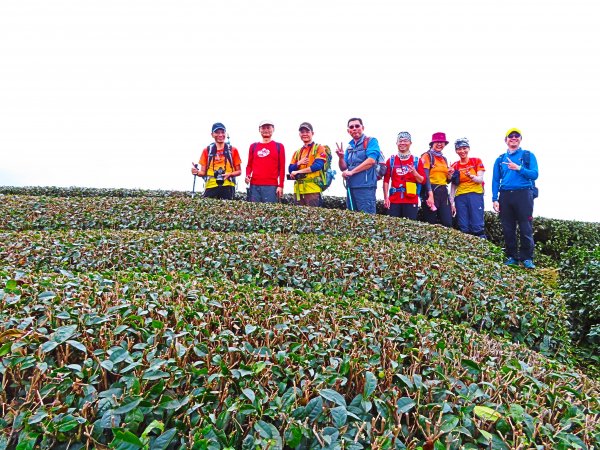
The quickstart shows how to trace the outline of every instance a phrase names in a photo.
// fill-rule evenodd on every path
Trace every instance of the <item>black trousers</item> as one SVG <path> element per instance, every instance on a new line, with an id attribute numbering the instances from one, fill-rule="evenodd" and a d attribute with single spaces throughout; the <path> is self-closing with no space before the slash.
<path id="1" fill-rule="evenodd" d="M 529 189 L 522 189 L 524 190 L 500 191 L 499 196 L 499 215 L 504 234 L 506 256 L 522 261 L 527 260 L 533 260 L 534 247 L 533 232 L 533 192 Z M 520 238 L 520 246 L 518 249 L 517 236 L 517 227 L 519 228 Z"/>
<path id="2" fill-rule="evenodd" d="M 227 200 L 233 200 L 235 193 L 235 186 L 217 186 L 212 188 L 206 189 L 203 196 L 206 198 L 211 198 Z"/>

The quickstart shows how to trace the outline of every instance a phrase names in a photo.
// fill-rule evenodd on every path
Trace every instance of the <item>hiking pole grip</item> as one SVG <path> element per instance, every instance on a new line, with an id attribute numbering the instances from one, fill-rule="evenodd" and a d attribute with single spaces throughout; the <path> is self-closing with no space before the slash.
<path id="1" fill-rule="evenodd" d="M 195 174 L 192 176 L 194 177 L 193 181 L 192 196 L 190 197 L 194 198 L 195 194 L 195 187 L 197 175 Z M 196 169 L 198 168 L 198 164 L 193 164 L 193 165 Z"/>

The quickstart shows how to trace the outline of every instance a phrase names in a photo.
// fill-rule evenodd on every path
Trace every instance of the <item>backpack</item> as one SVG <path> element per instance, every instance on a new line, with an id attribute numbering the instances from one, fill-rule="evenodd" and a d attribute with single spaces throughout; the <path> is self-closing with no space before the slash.
<path id="1" fill-rule="evenodd" d="M 332 154 L 330 147 L 326 145 L 321 145 L 325 149 L 326 157 L 323 169 L 321 169 L 319 175 L 310 180 L 318 185 L 321 189 L 322 192 L 329 188 L 331 184 L 334 179 L 337 172 L 331 168 Z M 320 144 L 313 143 L 313 149 L 312 147 L 313 157 L 316 157 L 317 152 Z M 298 149 L 296 153 L 296 160 L 300 157 L 300 153 L 302 149 Z"/>
<path id="2" fill-rule="evenodd" d="M 208 150 L 208 154 L 207 169 L 213 162 L 213 173 L 214 171 L 214 159 L 217 153 L 217 148 L 215 143 L 211 143 L 207 148 Z M 224 147 L 224 155 L 226 160 L 225 164 L 225 168 L 228 161 L 233 171 L 235 169 L 233 164 L 232 155 L 232 147 L 230 143 L 226 143 Z M 231 181 L 235 182 L 235 178 L 230 178 Z"/>
<path id="3" fill-rule="evenodd" d="M 527 150 L 524 150 L 523 157 L 522 162 L 523 160 L 523 165 L 528 169 L 530 168 L 531 154 L 531 152 Z M 533 197 L 534 199 L 538 197 L 539 193 L 539 189 L 537 188 L 535 184 L 535 180 L 531 180 L 532 189 Z"/>
<path id="4" fill-rule="evenodd" d="M 375 165 L 375 173 L 378 181 L 384 178 L 387 171 L 387 167 L 386 163 L 385 158 L 381 150 L 379 150 L 379 155 Z M 363 143 L 364 148 L 366 151 L 370 137 L 365 136 Z"/>
<path id="5" fill-rule="evenodd" d="M 393 173 L 395 158 L 396 160 L 396 155 L 393 155 L 390 159 L 390 175 L 394 174 Z M 415 170 L 418 170 L 419 158 L 413 155 L 413 161 Z M 420 197 L 421 192 L 422 184 L 415 182 L 417 186 L 417 190 L 416 195 Z M 400 191 L 400 189 L 391 187 L 389 191 L 390 196 L 396 192 Z"/>
<path id="6" fill-rule="evenodd" d="M 527 150 L 523 150 L 522 163 L 525 168 L 529 169 L 530 167 L 531 156 L 531 152 Z M 535 184 L 535 180 L 531 180 L 531 188 L 533 196 L 533 199 L 537 198 L 539 194 L 539 190 L 536 186 Z M 499 158 L 500 158 L 503 162 L 506 155 L 506 153 L 502 153 Z"/>

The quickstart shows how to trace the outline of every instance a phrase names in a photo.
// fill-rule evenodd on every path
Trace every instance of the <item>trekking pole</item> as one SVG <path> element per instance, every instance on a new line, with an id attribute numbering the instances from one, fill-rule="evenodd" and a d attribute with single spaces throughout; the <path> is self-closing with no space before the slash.
<path id="1" fill-rule="evenodd" d="M 190 197 L 194 198 L 195 194 L 195 187 L 197 175 L 194 175 L 193 184 L 192 192 L 192 196 Z M 197 170 L 198 166 L 198 165 L 193 163 L 193 165 Z"/>
<path id="2" fill-rule="evenodd" d="M 351 194 L 349 186 L 347 184 L 346 180 L 344 179 L 343 183 L 346 188 L 350 207 L 351 212 L 352 211 L 354 211 L 354 209 Z"/>

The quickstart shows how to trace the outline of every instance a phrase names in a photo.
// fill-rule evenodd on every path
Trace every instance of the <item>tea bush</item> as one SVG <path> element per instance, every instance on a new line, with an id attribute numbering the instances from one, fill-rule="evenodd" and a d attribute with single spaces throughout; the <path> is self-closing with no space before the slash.
<path id="1" fill-rule="evenodd" d="M 574 326 L 573 330 L 576 339 L 590 344 L 595 351 L 596 355 L 600 356 L 600 247 L 588 248 L 574 247 L 564 255 L 560 266 L 562 283 L 561 287 L 564 291 L 564 296 L 570 304 L 570 310 Z"/>
<path id="2" fill-rule="evenodd" d="M 573 366 L 565 298 L 547 286 L 540 272 L 504 267 L 500 250 L 489 242 L 439 227 L 381 216 L 373 217 L 339 210 L 211 201 L 168 192 L 39 188 L 33 196 L 24 190 L 0 196 L 0 211 L 0 448 L 226 449 L 339 448 L 357 449 L 600 448 L 600 385 Z M 561 270 L 562 280 L 587 270 L 577 286 L 558 286 L 582 295 L 568 301 L 586 308 L 585 295 L 597 295 L 597 253 L 582 254 L 575 246 Z M 595 327 L 590 323 L 588 337 L 593 340 Z M 597 309 L 584 310 L 591 319 Z M 580 242 L 594 239 L 582 233 Z M 334 208 L 340 201 L 327 199 Z"/>
<path id="3" fill-rule="evenodd" d="M 182 273 L 154 275 L 133 271 L 74 273 L 11 271 L 0 273 L 0 326 L 3 418 L 0 444 L 5 448 L 74 448 L 110 446 L 116 448 L 419 448 L 425 446 L 449 448 L 591 448 L 600 444 L 599 385 L 568 368 L 517 345 L 493 340 L 460 325 L 401 312 L 398 308 L 355 298 L 340 299 L 295 289 L 246 284 Z"/>

